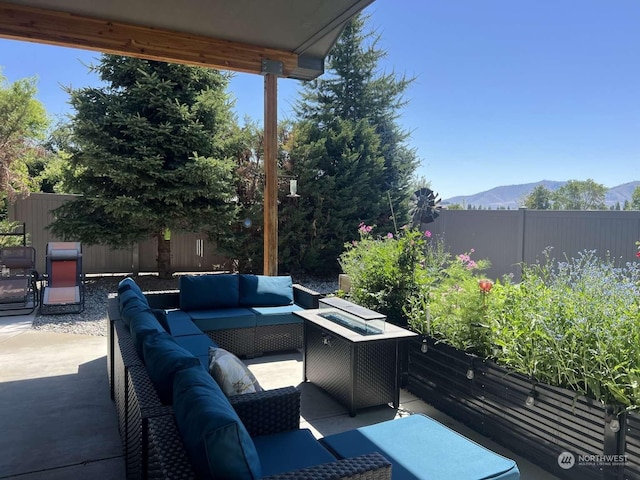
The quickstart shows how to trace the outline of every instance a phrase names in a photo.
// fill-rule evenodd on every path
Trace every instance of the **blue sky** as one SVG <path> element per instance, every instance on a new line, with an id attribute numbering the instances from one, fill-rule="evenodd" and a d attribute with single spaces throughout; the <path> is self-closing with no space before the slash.
<path id="1" fill-rule="evenodd" d="M 475 193 L 500 185 L 526 183 L 541 180 L 593 179 L 609 187 L 640 179 L 640 4 L 635 0 L 488 0 L 410 1 L 377 0 L 367 9 L 373 26 L 382 36 L 380 46 L 389 51 L 380 68 L 416 77 L 406 96 L 408 103 L 398 120 L 411 134 L 410 142 L 422 163 L 417 173 L 427 178 L 443 198 Z M 92 63 L 98 53 L 0 39 L 0 65 L 10 81 L 36 74 L 39 78 L 39 98 L 53 117 L 68 113 L 67 97 L 59 85 L 82 87 L 99 83 L 83 64 Z M 238 74 L 230 84 L 239 118 L 262 119 L 263 97 L 262 77 Z M 292 105 L 296 100 L 299 83 L 291 80 L 279 80 L 279 117 L 292 118 Z"/>

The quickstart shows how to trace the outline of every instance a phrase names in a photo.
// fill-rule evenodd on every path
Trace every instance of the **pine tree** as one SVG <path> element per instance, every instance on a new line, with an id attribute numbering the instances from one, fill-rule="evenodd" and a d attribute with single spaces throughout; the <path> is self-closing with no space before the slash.
<path id="1" fill-rule="evenodd" d="M 365 33 L 366 17 L 358 16 L 349 23 L 327 59 L 327 74 L 306 85 L 296 109 L 299 121 L 295 126 L 289 151 L 294 175 L 298 178 L 301 198 L 291 202 L 282 202 L 282 220 L 280 228 L 281 260 L 287 270 L 301 269 L 317 273 L 333 273 L 338 270 L 337 258 L 344 249 L 344 243 L 355 238 L 360 221 L 377 225 L 380 232 L 394 231 L 391 204 L 399 227 L 408 221 L 408 203 L 411 177 L 417 164 L 415 152 L 406 145 L 408 135 L 397 124 L 398 113 L 404 103 L 402 96 L 411 80 L 392 73 L 379 73 L 377 64 L 387 53 L 378 47 L 379 37 L 375 32 Z"/>
<path id="2" fill-rule="evenodd" d="M 227 93 L 228 76 L 213 70 L 111 55 L 102 55 L 99 65 L 91 67 L 106 84 L 100 87 L 70 90 L 71 104 L 76 112 L 72 120 L 72 147 L 70 162 L 72 176 L 66 182 L 83 196 L 58 208 L 51 229 L 56 235 L 90 244 L 105 244 L 114 247 L 124 247 L 153 236 L 158 242 L 158 270 L 161 277 L 171 276 L 170 251 L 170 235 L 172 231 L 209 231 L 214 234 L 225 232 L 234 217 L 234 163 L 230 156 L 235 145 L 232 136 L 233 118 Z"/>

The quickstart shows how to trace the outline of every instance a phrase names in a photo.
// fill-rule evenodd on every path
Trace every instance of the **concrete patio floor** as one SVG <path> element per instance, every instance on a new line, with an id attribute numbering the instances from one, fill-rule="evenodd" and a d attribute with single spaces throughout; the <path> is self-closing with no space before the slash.
<path id="1" fill-rule="evenodd" d="M 0 447 L 0 479 L 33 480 L 41 479 L 68 480 L 82 479 L 117 480 L 126 478 L 114 405 L 109 397 L 106 370 L 106 338 L 36 331 L 31 328 L 34 315 L 0 318 Z M 301 427 L 310 429 L 317 438 L 361 426 L 416 413 L 424 413 L 492 450 L 517 461 L 523 480 L 555 480 L 554 476 L 453 420 L 405 391 L 401 391 L 401 405 L 398 411 L 386 405 L 359 411 L 356 417 L 349 417 L 347 410 L 318 388 L 308 383 L 302 383 L 302 356 L 297 352 L 267 356 L 245 361 L 263 386 L 268 389 L 296 384 L 301 390 Z"/>

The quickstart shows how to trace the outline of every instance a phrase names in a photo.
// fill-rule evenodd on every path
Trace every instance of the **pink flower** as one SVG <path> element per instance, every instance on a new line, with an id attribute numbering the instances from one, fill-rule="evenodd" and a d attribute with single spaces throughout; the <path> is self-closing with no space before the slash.
<path id="1" fill-rule="evenodd" d="M 371 232 L 373 227 L 371 226 L 367 226 L 366 225 L 365 230 L 367 233 Z"/>
<path id="2" fill-rule="evenodd" d="M 354 240 L 354 241 L 351 242 L 353 246 L 357 246 L 358 242 Z"/>
<path id="3" fill-rule="evenodd" d="M 640 251 L 636 253 L 636 257 L 640 258 Z"/>
<path id="4" fill-rule="evenodd" d="M 431 238 L 432 235 L 431 231 L 427 230 L 424 233 L 425 237 L 430 238 Z"/>
<path id="5" fill-rule="evenodd" d="M 394 237 L 394 236 L 390 231 L 387 235 L 388 240 L 389 239 L 393 239 Z"/>
<path id="6" fill-rule="evenodd" d="M 476 250 L 472 248 L 471 250 L 470 248 L 470 253 L 474 253 L 475 251 Z"/>
<path id="7" fill-rule="evenodd" d="M 470 270 L 471 270 L 477 267 L 477 263 L 475 261 L 471 260 L 467 263 L 466 267 Z"/>

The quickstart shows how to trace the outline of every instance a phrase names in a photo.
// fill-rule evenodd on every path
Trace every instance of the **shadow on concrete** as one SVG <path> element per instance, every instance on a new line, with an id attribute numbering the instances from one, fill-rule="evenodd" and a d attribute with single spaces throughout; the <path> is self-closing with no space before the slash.
<path id="1" fill-rule="evenodd" d="M 117 430 L 117 424 L 114 406 L 110 399 L 106 371 L 106 356 L 79 365 L 76 374 L 50 375 L 51 366 L 45 364 L 47 355 L 43 355 L 42 377 L 5 381 L 0 384 L 0 479 L 20 475 L 21 480 L 27 478 L 91 478 L 109 479 L 124 478 L 121 443 Z M 32 376 L 37 375 L 32 365 L 28 372 Z M 105 469 L 101 462 L 108 462 L 109 468 Z"/>

